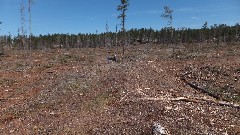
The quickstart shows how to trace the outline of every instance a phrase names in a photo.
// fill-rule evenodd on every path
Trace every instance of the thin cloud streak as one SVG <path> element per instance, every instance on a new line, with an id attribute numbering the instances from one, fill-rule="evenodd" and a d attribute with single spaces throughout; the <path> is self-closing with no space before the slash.
<path id="1" fill-rule="evenodd" d="M 191 19 L 197 20 L 201 20 L 200 19 L 199 17 L 191 17 Z"/>
<path id="2" fill-rule="evenodd" d="M 188 28 L 192 28 L 195 29 L 201 27 L 203 25 L 198 24 L 194 24 L 192 25 Z"/>
<path id="3" fill-rule="evenodd" d="M 157 14 L 161 14 L 164 12 L 161 10 L 150 10 L 148 11 L 140 11 L 127 13 L 127 15 L 133 16 L 134 15 L 150 15 Z M 115 15 L 114 13 L 113 15 Z"/>
<path id="4" fill-rule="evenodd" d="M 181 9 L 176 9 L 176 12 L 198 12 L 199 13 L 206 12 L 215 11 L 211 9 L 194 8 L 179 8 Z"/>
<path id="5" fill-rule="evenodd" d="M 150 10 L 152 11 L 148 11 L 145 13 L 150 14 L 162 14 L 164 12 L 161 10 Z"/>
<path id="6" fill-rule="evenodd" d="M 181 8 L 176 10 L 176 11 L 183 12 L 187 12 L 195 10 L 192 8 Z"/>

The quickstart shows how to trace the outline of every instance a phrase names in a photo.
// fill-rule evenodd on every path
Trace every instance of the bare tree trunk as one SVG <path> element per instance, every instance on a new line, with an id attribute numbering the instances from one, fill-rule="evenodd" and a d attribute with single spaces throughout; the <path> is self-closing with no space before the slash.
<path id="1" fill-rule="evenodd" d="M 25 9 L 24 4 L 24 0 L 22 0 L 21 3 L 20 9 L 21 19 L 20 17 L 21 21 L 21 37 L 20 41 L 21 39 L 20 43 L 25 51 L 26 48 L 25 47 L 24 37 L 25 39 L 24 35 L 25 37 L 26 32 L 24 28 L 25 24 L 25 20 L 24 9 Z"/>
<path id="2" fill-rule="evenodd" d="M 4 47 L 3 42 L 0 36 L 0 54 L 4 54 L 4 53 L 3 45 Z"/>
<path id="3" fill-rule="evenodd" d="M 32 34 L 32 21 L 31 10 L 32 0 L 30 0 L 28 1 L 29 7 L 28 11 L 29 13 L 29 48 L 30 58 L 31 56 L 32 44 L 31 40 Z"/>

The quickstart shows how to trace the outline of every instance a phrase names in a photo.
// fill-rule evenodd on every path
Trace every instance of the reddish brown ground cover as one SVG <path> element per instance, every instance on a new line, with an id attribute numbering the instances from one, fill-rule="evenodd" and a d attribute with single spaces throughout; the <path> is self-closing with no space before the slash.
<path id="1" fill-rule="evenodd" d="M 166 129 L 169 134 L 240 134 L 240 108 L 236 106 L 240 104 L 240 45 L 215 47 L 213 46 L 200 46 L 196 45 L 196 47 L 182 46 L 173 53 L 171 48 L 157 45 L 147 46 L 128 46 L 124 59 L 120 58 L 121 48 L 111 48 L 111 50 L 104 48 L 85 48 L 81 49 L 33 51 L 31 58 L 25 51 L 11 51 L 0 58 L 0 134 L 151 134 L 152 127 L 154 122 L 158 122 Z M 222 98 L 217 100 L 212 97 L 193 88 L 180 79 L 183 77 L 189 82 L 207 90 Z M 106 57 L 110 54 L 117 54 L 118 62 L 108 63 Z M 227 105 L 219 104 L 222 100 L 232 105 Z"/>

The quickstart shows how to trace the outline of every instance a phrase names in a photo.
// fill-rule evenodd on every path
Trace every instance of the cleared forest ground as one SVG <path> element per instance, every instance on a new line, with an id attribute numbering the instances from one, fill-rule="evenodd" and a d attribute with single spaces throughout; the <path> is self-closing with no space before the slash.
<path id="1" fill-rule="evenodd" d="M 32 51 L 32 57 L 28 56 L 26 52 L 20 51 L 11 51 L 0 57 L 0 134 L 151 134 L 153 123 L 160 123 L 167 130 L 168 134 L 240 134 L 240 85 L 240 45 L 224 46 L 199 45 L 191 46 L 192 45 L 178 46 L 173 55 L 173 49 L 162 45 L 141 45 L 139 46 L 128 46 L 126 49 L 126 54 L 124 59 L 118 59 L 116 63 L 108 63 L 105 57 L 115 53 L 118 57 L 121 52 L 121 48 L 115 47 L 109 48 L 88 48 L 64 50 L 55 49 L 42 51 Z M 217 99 L 190 86 L 189 84 L 199 87 L 218 97 Z"/>

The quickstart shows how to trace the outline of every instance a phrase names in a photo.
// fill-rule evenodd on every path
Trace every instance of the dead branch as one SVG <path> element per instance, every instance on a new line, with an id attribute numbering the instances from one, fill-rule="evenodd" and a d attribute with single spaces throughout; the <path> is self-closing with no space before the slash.
<path id="1" fill-rule="evenodd" d="M 200 100 L 199 100 L 192 98 L 181 97 L 173 98 L 159 98 L 147 97 L 143 97 L 145 98 L 140 98 L 140 100 L 144 100 L 157 101 L 181 101 L 190 102 L 194 102 L 197 103 L 202 101 Z"/>
<path id="2" fill-rule="evenodd" d="M 19 98 L 0 98 L 0 101 L 13 100 L 22 100 Z"/>
<path id="3" fill-rule="evenodd" d="M 128 92 L 126 95 L 121 98 L 119 102 L 121 102 L 128 96 Z"/>
<path id="4" fill-rule="evenodd" d="M 193 98 L 185 97 L 169 98 L 157 98 L 147 97 L 143 97 L 145 98 L 141 98 L 138 100 L 142 100 L 157 101 L 178 101 L 191 102 L 198 103 L 203 102 L 212 103 L 216 104 L 220 106 L 228 106 L 234 108 L 240 109 L 240 105 L 239 104 L 229 103 L 231 102 L 219 101 L 214 100 L 203 98 Z"/>

